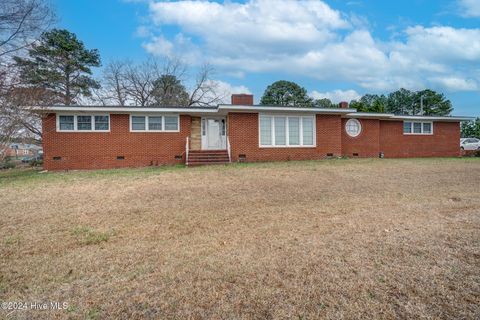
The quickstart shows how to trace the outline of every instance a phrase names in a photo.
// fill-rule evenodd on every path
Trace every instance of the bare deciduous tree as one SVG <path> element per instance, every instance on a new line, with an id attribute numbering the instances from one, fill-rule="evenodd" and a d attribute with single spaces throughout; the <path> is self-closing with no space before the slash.
<path id="1" fill-rule="evenodd" d="M 104 69 L 102 79 L 101 78 L 102 87 L 98 89 L 93 89 L 93 100 L 99 102 L 103 105 L 113 105 L 124 106 L 128 105 L 128 98 L 126 78 L 126 72 L 129 61 L 115 61 L 108 64 Z"/>
<path id="2" fill-rule="evenodd" d="M 133 100 L 134 104 L 140 106 L 146 106 L 152 104 L 152 98 L 153 82 L 161 76 L 161 68 L 156 60 L 150 59 L 137 65 L 131 64 L 126 68 L 125 77 L 126 91 L 131 100 Z"/>
<path id="3" fill-rule="evenodd" d="M 54 16 L 51 9 L 45 0 L 2 0 L 0 3 L 0 58 L 29 47 L 37 39 L 39 34 L 46 30 L 54 21 Z"/>
<path id="4" fill-rule="evenodd" d="M 193 106 L 206 107 L 215 105 L 221 102 L 225 98 L 223 94 L 219 92 L 217 83 L 211 80 L 213 69 L 210 65 L 207 64 L 202 67 L 197 76 L 195 84 L 191 92 L 190 97 L 189 106 Z"/>
<path id="5" fill-rule="evenodd" d="M 46 0 L 2 0 L 0 3 L 0 160 L 4 157 L 5 151 L 13 137 L 24 134 L 30 134 L 30 130 L 39 134 L 38 117 L 34 114 L 25 109 L 21 109 L 15 99 L 20 99 L 24 105 L 33 105 L 37 103 L 36 97 L 25 93 L 21 94 L 18 90 L 22 85 L 17 69 L 13 65 L 12 54 L 22 55 L 54 21 L 54 15 Z M 32 99 L 27 101 L 27 97 Z"/>
<path id="6" fill-rule="evenodd" d="M 225 96 L 218 89 L 217 83 L 211 80 L 213 69 L 208 65 L 201 67 L 195 79 L 190 82 L 188 71 L 188 66 L 179 59 L 168 59 L 164 61 L 150 59 L 139 64 L 119 61 L 109 64 L 104 70 L 102 82 L 102 89 L 95 92 L 96 101 L 104 105 L 113 104 L 121 106 L 127 105 L 146 106 L 152 105 L 167 106 L 175 105 L 182 107 L 194 106 L 203 107 L 215 105 L 221 102 Z M 176 86 L 176 89 L 186 88 L 188 98 L 175 90 L 169 86 Z"/>

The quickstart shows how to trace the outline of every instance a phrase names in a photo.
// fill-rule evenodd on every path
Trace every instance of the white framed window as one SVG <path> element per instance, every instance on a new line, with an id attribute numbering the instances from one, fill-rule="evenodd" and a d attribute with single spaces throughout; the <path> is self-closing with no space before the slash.
<path id="1" fill-rule="evenodd" d="M 164 119 L 164 125 L 165 131 L 178 131 L 179 123 L 179 117 L 177 116 L 166 116 L 162 118 Z"/>
<path id="2" fill-rule="evenodd" d="M 160 131 L 163 129 L 162 118 L 164 117 L 160 116 L 150 116 L 148 119 L 148 130 L 153 131 Z"/>
<path id="3" fill-rule="evenodd" d="M 313 117 L 302 117 L 302 127 L 301 127 L 303 142 L 304 145 L 315 145 L 315 138 L 316 134 L 315 129 L 315 122 Z"/>
<path id="4" fill-rule="evenodd" d="M 276 115 L 259 115 L 259 143 L 260 147 L 315 147 L 315 116 L 298 116 Z"/>
<path id="5" fill-rule="evenodd" d="M 109 130 L 109 116 L 101 115 L 95 115 L 94 118 L 95 131 L 104 130 Z"/>
<path id="6" fill-rule="evenodd" d="M 58 132 L 110 132 L 110 115 L 106 114 L 72 114 L 64 115 L 62 114 L 58 115 L 57 113 L 57 123 L 56 127 Z"/>
<path id="7" fill-rule="evenodd" d="M 300 118 L 298 117 L 289 117 L 288 119 L 288 123 L 289 133 L 288 131 L 289 139 L 289 144 L 293 146 L 296 145 L 300 145 Z"/>
<path id="8" fill-rule="evenodd" d="M 75 116 L 71 115 L 61 115 L 57 117 L 57 131 L 74 131 L 75 129 Z"/>
<path id="9" fill-rule="evenodd" d="M 222 119 L 221 122 L 221 135 L 224 136 L 226 135 L 226 124 L 225 119 Z"/>
<path id="10" fill-rule="evenodd" d="M 429 135 L 433 134 L 433 122 L 408 121 L 404 121 L 403 126 L 403 133 L 406 135 Z"/>
<path id="11" fill-rule="evenodd" d="M 140 131 L 145 131 L 146 129 L 146 117 L 144 116 L 131 116 L 131 130 Z"/>
<path id="12" fill-rule="evenodd" d="M 130 131 L 133 132 L 179 132 L 179 115 L 156 115 L 130 115 Z"/>
<path id="13" fill-rule="evenodd" d="M 77 115 L 77 130 L 80 131 L 91 131 L 92 129 L 92 116 L 88 115 L 88 116 L 83 115 L 79 115 L 78 117 Z"/>
<path id="14" fill-rule="evenodd" d="M 359 136 L 362 130 L 362 127 L 360 121 L 356 119 L 350 119 L 346 122 L 345 126 L 345 130 L 348 136 L 349 135 L 351 137 L 355 137 Z"/>

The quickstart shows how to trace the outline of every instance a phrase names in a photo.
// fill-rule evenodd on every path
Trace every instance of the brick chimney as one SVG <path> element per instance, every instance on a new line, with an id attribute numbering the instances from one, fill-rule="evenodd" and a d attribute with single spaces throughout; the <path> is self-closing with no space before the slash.
<path id="1" fill-rule="evenodd" d="M 344 101 L 343 101 L 339 103 L 339 107 L 343 109 L 348 109 L 349 107 L 349 103 Z"/>
<path id="2" fill-rule="evenodd" d="M 253 95 L 249 94 L 232 94 L 231 99 L 231 104 L 234 105 L 253 105 Z"/>

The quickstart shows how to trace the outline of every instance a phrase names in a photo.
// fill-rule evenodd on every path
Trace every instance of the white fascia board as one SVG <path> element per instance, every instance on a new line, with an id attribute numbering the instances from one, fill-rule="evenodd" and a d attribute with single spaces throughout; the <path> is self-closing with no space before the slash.
<path id="1" fill-rule="evenodd" d="M 475 119 L 474 117 L 451 116 L 417 116 L 399 115 L 395 115 L 390 118 L 393 120 L 417 120 L 422 121 L 420 120 L 429 121 L 439 121 L 450 122 L 471 121 Z"/>
<path id="2" fill-rule="evenodd" d="M 464 121 L 470 121 L 476 119 L 472 117 L 446 116 L 447 117 L 441 116 L 417 116 L 401 115 L 397 115 L 386 113 L 378 113 L 356 112 L 358 113 L 353 113 L 345 115 L 346 118 L 371 118 L 375 119 L 398 120 L 409 120 L 416 121 L 414 120 L 423 121 L 444 121 L 448 122 L 449 121 L 453 122 Z"/>
<path id="3" fill-rule="evenodd" d="M 48 107 L 34 107 L 30 109 L 41 112 L 92 112 L 115 113 L 179 113 L 183 114 L 198 113 L 198 114 L 205 113 L 217 113 L 219 109 L 193 108 L 152 108 L 130 107 L 93 107 L 71 106 L 52 106 Z"/>
<path id="4" fill-rule="evenodd" d="M 219 105 L 218 108 L 220 110 L 230 111 L 261 112 L 267 111 L 268 112 L 291 112 L 314 113 L 339 114 L 345 114 L 355 112 L 357 111 L 354 109 L 330 108 L 323 108 L 301 107 L 284 107 L 280 106 L 276 107 L 264 106 L 240 105 Z"/>
<path id="5" fill-rule="evenodd" d="M 394 116 L 394 114 L 386 113 L 373 113 L 361 112 L 358 112 L 354 113 L 350 113 L 346 115 L 345 116 L 345 117 L 350 118 L 377 118 L 381 119 L 390 118 Z"/>

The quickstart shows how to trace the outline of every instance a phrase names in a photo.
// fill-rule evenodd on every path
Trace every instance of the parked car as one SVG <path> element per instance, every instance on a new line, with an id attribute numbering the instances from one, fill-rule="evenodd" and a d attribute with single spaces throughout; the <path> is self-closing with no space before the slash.
<path id="1" fill-rule="evenodd" d="M 21 162 L 24 163 L 29 163 L 36 158 L 32 157 L 33 156 L 27 156 L 22 158 L 21 157 Z"/>
<path id="2" fill-rule="evenodd" d="M 461 150 L 479 150 L 480 148 L 480 139 L 474 138 L 464 138 L 460 139 L 460 144 Z"/>

